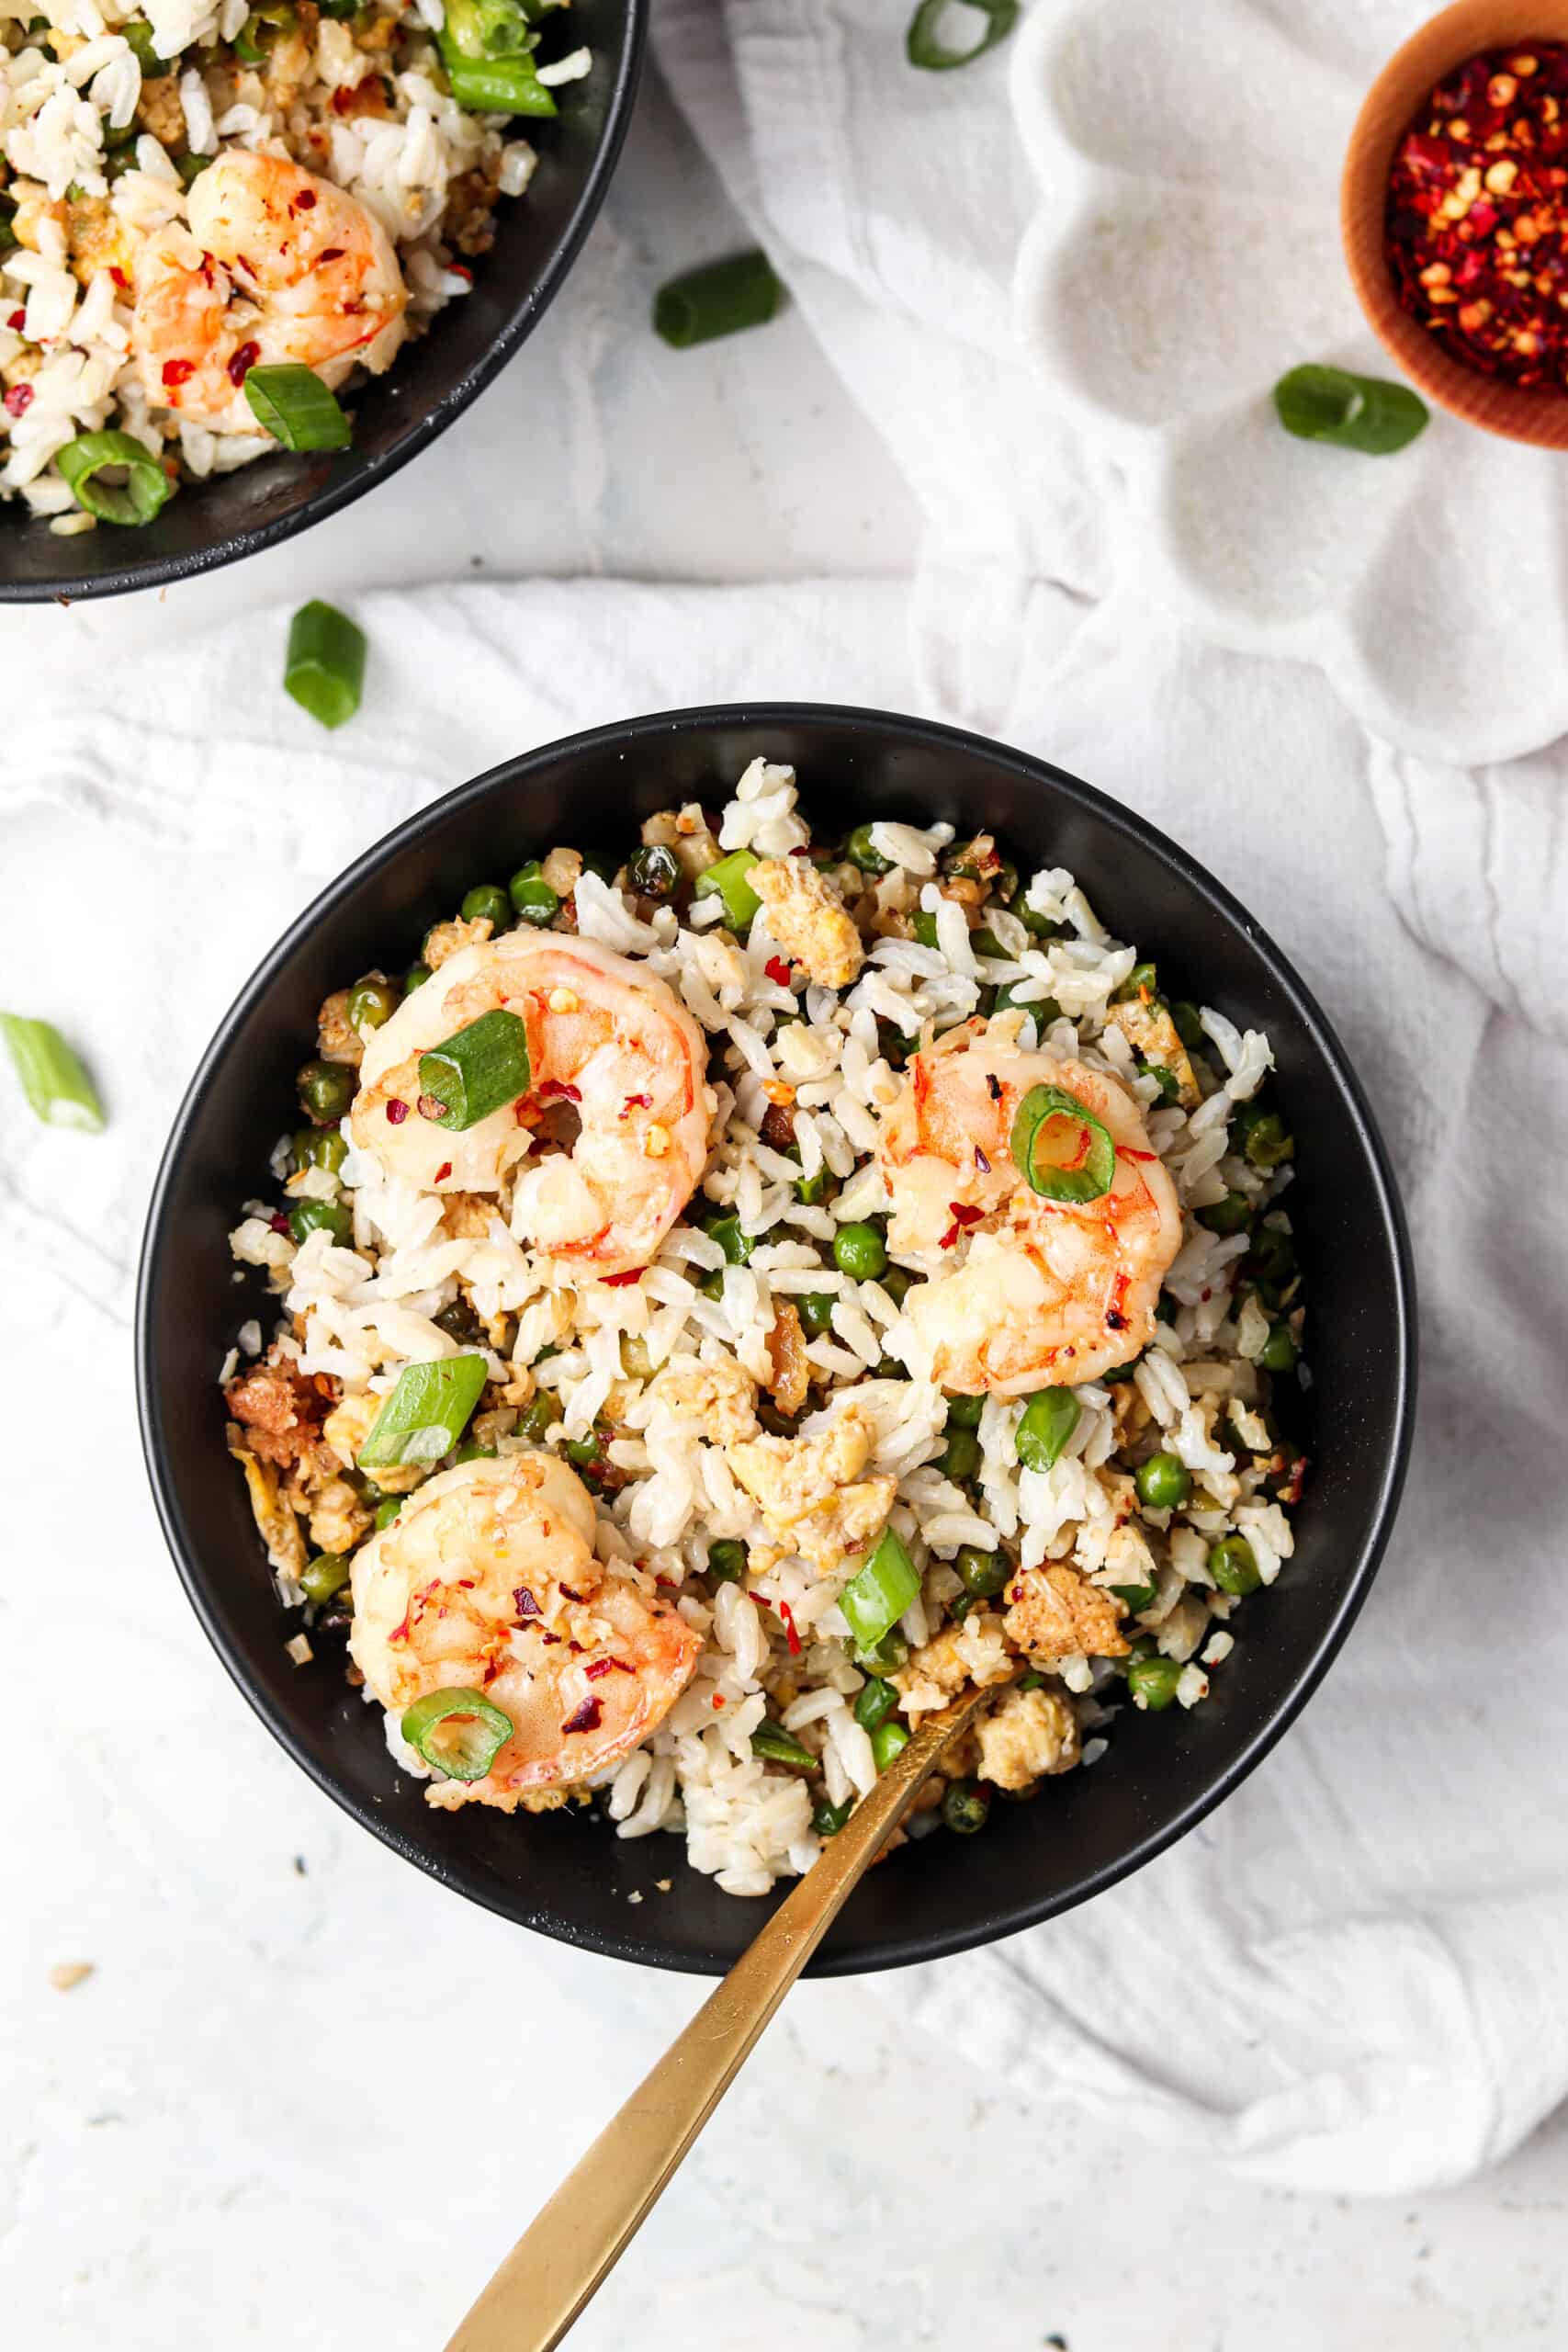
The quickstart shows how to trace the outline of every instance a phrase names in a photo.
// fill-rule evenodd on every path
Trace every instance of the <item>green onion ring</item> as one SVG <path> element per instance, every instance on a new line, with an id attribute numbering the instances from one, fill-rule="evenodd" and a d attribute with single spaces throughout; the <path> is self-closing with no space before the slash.
<path id="1" fill-rule="evenodd" d="M 1062 1204 L 1085 1204 L 1109 1193 L 1115 1174 L 1115 1145 L 1107 1127 L 1077 1097 L 1060 1088 L 1038 1085 L 1028 1090 L 1019 1104 L 1010 1137 L 1012 1159 L 1032 1191 L 1041 1196 Z M 1063 1160 L 1042 1156 L 1053 1141 L 1064 1140 L 1056 1131 L 1059 1122 L 1067 1122 L 1076 1132 L 1071 1157 Z"/>
<path id="2" fill-rule="evenodd" d="M 468 1688 L 445 1688 L 427 1694 L 404 1712 L 400 1725 L 401 1737 L 429 1763 L 453 1779 L 472 1782 L 485 1777 L 503 1744 L 514 1735 L 513 1720 L 481 1693 Z M 437 1745 L 434 1736 L 440 1725 L 451 1724 L 455 1734 L 447 1743 Z"/>
<path id="3" fill-rule="evenodd" d="M 312 369 L 294 362 L 266 366 L 252 366 L 243 379 L 246 400 L 258 423 L 286 448 L 296 453 L 343 449 L 352 444 L 352 428 L 336 398 Z"/>
<path id="4" fill-rule="evenodd" d="M 987 18 L 986 28 L 978 40 L 966 49 L 954 48 L 942 40 L 939 28 L 951 0 L 920 0 L 906 33 L 906 53 L 909 64 L 925 70 L 946 71 L 967 65 L 1007 39 L 1014 28 L 1019 13 L 1016 0 L 964 0 Z"/>
<path id="5" fill-rule="evenodd" d="M 174 492 L 174 485 L 162 465 L 141 442 L 122 431 L 111 430 L 82 434 L 58 451 L 56 462 L 78 505 L 100 521 L 138 527 L 151 522 Z M 105 468 L 124 468 L 126 479 L 122 486 L 102 482 L 96 478 Z"/>

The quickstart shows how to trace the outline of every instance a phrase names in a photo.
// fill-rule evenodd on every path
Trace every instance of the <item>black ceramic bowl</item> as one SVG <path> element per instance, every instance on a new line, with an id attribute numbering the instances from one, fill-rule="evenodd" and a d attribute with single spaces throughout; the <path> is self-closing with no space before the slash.
<path id="1" fill-rule="evenodd" d="M 495 245 L 476 266 L 473 292 L 444 310 L 423 336 L 403 347 L 387 374 L 354 390 L 355 446 L 331 457 L 277 454 L 227 476 L 185 484 L 152 524 L 136 529 L 109 526 L 62 539 L 13 506 L 0 519 L 0 603 L 105 595 L 174 582 L 263 550 L 347 506 L 424 449 L 485 388 L 536 326 L 563 281 L 595 217 L 620 151 L 634 101 L 646 27 L 647 0 L 574 0 L 568 17 L 552 19 L 550 54 L 585 43 L 595 54 L 592 73 L 561 90 L 558 118 L 514 126 L 538 150 L 539 163 L 525 197 L 498 206 Z"/>
<path id="2" fill-rule="evenodd" d="M 294 1114 L 293 1082 L 323 996 L 377 962 L 397 969 L 475 880 L 561 840 L 621 850 L 641 817 L 679 798 L 721 799 L 753 755 L 794 763 L 828 834 L 881 813 L 995 829 L 1023 865 L 1066 864 L 1112 929 L 1156 960 L 1171 986 L 1270 1035 L 1279 1093 L 1306 1149 L 1290 1203 L 1310 1293 L 1312 1389 L 1301 1401 L 1313 1470 L 1296 1520 L 1297 1551 L 1273 1589 L 1247 1606 L 1244 1635 L 1204 1706 L 1179 1718 L 1123 1712 L 1103 1763 L 1051 1783 L 1033 1804 L 997 1806 L 983 1838 L 934 1837 L 902 1851 L 860 1887 L 812 1965 L 841 1973 L 933 1958 L 1010 1933 L 1084 1900 L 1161 1851 L 1235 1788 L 1286 1728 L 1327 1668 L 1364 1598 L 1385 1543 L 1404 1474 L 1415 1387 L 1413 1287 L 1401 1209 L 1368 1105 L 1327 1023 L 1281 955 L 1224 889 L 1154 831 L 1060 770 L 972 736 L 880 713 L 788 705 L 663 713 L 536 750 L 451 794 L 370 850 L 292 926 L 223 1021 L 179 1113 L 153 1195 L 140 1279 L 138 1373 L 145 1453 L 166 1534 L 193 1605 L 235 1681 L 289 1753 L 357 1821 L 440 1881 L 519 1923 L 624 1959 L 711 1973 L 727 1968 L 759 1928 L 763 1906 L 726 1897 L 664 1837 L 623 1843 L 590 1815 L 436 1814 L 389 1762 L 375 1712 L 346 1686 L 334 1643 L 297 1669 L 238 1473 L 225 1453 L 217 1372 L 241 1319 L 268 1306 L 233 1282 L 226 1238 L 242 1200 L 265 1186 L 267 1152 Z"/>

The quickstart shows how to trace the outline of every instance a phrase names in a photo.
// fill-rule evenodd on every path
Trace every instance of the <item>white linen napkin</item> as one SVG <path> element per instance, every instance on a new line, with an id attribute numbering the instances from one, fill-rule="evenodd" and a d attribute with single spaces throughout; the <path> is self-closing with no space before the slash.
<path id="1" fill-rule="evenodd" d="M 1086 1908 L 997 1948 L 881 1981 L 888 2004 L 1050 2110 L 1081 2101 L 1140 2137 L 1303 2187 L 1396 2192 L 1451 2180 L 1506 2152 L 1568 2089 L 1568 2036 L 1555 1976 L 1568 1923 L 1568 1844 L 1557 1787 L 1568 1634 L 1558 1600 L 1564 1329 L 1556 1196 L 1568 1133 L 1564 986 L 1545 776 L 1432 775 L 1372 749 L 1314 673 L 1208 650 L 1119 592 L 1098 604 L 1039 585 L 1014 604 L 1007 643 L 1013 683 L 940 704 L 1087 775 L 1177 835 L 1246 899 L 1320 993 L 1366 1080 L 1405 1185 L 1422 1284 L 1426 1355 L 1421 1432 L 1401 1523 L 1366 1614 L 1307 1715 L 1241 1792 L 1177 1849 Z M 356 609 L 374 647 L 361 716 L 331 739 L 274 691 L 286 616 L 258 617 L 127 671 L 87 678 L 71 712 L 26 719 L 0 744 L 0 797 L 11 911 L 0 946 L 0 1002 L 53 1017 L 83 1044 L 102 1078 L 114 1124 L 97 1142 L 31 1127 L 1 1074 L 8 1171 L 0 1203 L 0 1283 L 28 1334 L 0 1358 L 0 1419 L 29 1432 L 28 1475 L 11 1488 L 8 1530 L 19 1555 L 52 1562 L 14 1592 L 18 1655 L 46 1655 L 78 1623 L 76 1697 L 106 1726 L 124 1719 L 127 1657 L 137 1657 L 137 1722 L 153 1692 L 182 1703 L 189 1679 L 146 1629 L 179 1611 L 136 1469 L 124 1327 L 146 1184 L 180 1089 L 230 996 L 276 933 L 349 856 L 412 808 L 509 752 L 608 717 L 707 699 L 779 695 L 930 707 L 916 658 L 931 629 L 899 585 L 844 581 L 724 591 L 550 583 L 367 597 Z M 113 1782 L 150 1858 L 184 1849 L 190 1790 L 141 1737 L 111 1742 Z M 85 1362 L 112 1368 L 93 1393 L 94 1453 L 125 1498 L 108 1550 L 98 1520 L 62 1507 L 80 1482 L 80 1424 L 34 1401 L 72 1393 Z M 255 1735 L 237 1701 L 203 1706 L 204 1779 L 242 1784 Z M 62 954 L 66 887 L 91 915 Z M 400 1984 L 395 1936 L 379 1967 Z M 88 1816 L 78 1838 L 116 1834 Z"/>

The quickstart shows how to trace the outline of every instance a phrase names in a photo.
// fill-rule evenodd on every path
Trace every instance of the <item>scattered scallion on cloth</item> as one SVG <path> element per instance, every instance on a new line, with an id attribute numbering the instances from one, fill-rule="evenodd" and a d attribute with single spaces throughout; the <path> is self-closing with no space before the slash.
<path id="1" fill-rule="evenodd" d="M 258 423 L 286 448 L 295 452 L 333 451 L 349 447 L 352 441 L 352 427 L 336 398 L 312 369 L 296 362 L 251 367 L 243 380 L 247 402 Z"/>
<path id="2" fill-rule="evenodd" d="M 56 462 L 78 505 L 98 520 L 123 526 L 141 526 L 151 522 L 174 493 L 175 485 L 160 461 L 136 438 L 118 429 L 83 433 L 58 451 Z M 101 480 L 106 471 L 124 474 L 121 481 Z"/>
<path id="3" fill-rule="evenodd" d="M 313 600 L 296 612 L 290 625 L 284 676 L 285 690 L 311 716 L 328 729 L 335 729 L 353 716 L 360 705 L 367 650 L 366 636 L 348 616 L 321 600 Z"/>
<path id="4" fill-rule="evenodd" d="M 463 1132 L 528 1091 L 531 1071 L 525 1025 L 519 1016 L 498 1007 L 453 1035 L 420 1057 L 421 1114 L 446 1130 Z"/>
<path id="5" fill-rule="evenodd" d="M 840 1606 L 861 1651 L 874 1651 L 919 1594 L 920 1579 L 899 1536 L 891 1526 L 886 1527 L 870 1556 L 840 1595 Z"/>
<path id="6" fill-rule="evenodd" d="M 485 1357 L 473 1352 L 440 1360 L 407 1365 L 387 1398 L 357 1456 L 357 1466 L 363 1469 L 433 1463 L 457 1446 L 488 1378 Z"/>
<path id="7" fill-rule="evenodd" d="M 428 1693 L 404 1712 L 400 1725 L 401 1737 L 431 1765 L 453 1778 L 469 1782 L 485 1777 L 503 1744 L 513 1736 L 514 1724 L 510 1715 L 476 1690 L 453 1687 Z"/>
<path id="8" fill-rule="evenodd" d="M 59 1032 L 47 1022 L 0 1012 L 0 1028 L 26 1098 L 38 1118 L 49 1125 L 91 1133 L 101 1133 L 107 1124 L 99 1097 L 83 1064 Z"/>
<path id="9" fill-rule="evenodd" d="M 1287 372 L 1274 387 L 1273 400 L 1281 425 L 1297 437 L 1322 441 L 1366 454 L 1393 454 L 1410 445 L 1427 426 L 1430 415 L 1426 404 L 1409 387 L 1390 380 L 1359 376 L 1328 365 L 1304 364 Z"/>
<path id="10" fill-rule="evenodd" d="M 672 348 L 684 349 L 769 322 L 778 311 L 783 287 L 765 253 L 753 250 L 697 268 L 666 283 L 655 295 L 652 316 L 655 331 Z"/>
<path id="11" fill-rule="evenodd" d="M 908 62 L 922 70 L 947 71 L 968 65 L 1007 39 L 1014 28 L 1019 14 L 1017 0 L 962 0 L 986 20 L 979 36 L 965 47 L 955 46 L 942 38 L 942 26 L 953 0 L 921 0 L 908 24 L 905 40 Z"/>
<path id="12" fill-rule="evenodd" d="M 1110 1190 L 1115 1172 L 1115 1146 L 1107 1127 L 1076 1095 L 1057 1087 L 1039 1085 L 1030 1088 L 1021 1100 L 1012 1125 L 1010 1147 L 1014 1162 L 1033 1192 L 1055 1202 L 1076 1204 L 1100 1198 Z"/>

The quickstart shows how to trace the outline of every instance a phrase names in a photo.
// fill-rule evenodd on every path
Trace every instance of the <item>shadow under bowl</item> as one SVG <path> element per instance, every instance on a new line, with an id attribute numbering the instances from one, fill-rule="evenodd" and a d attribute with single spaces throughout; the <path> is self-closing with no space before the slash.
<path id="1" fill-rule="evenodd" d="M 1367 94 L 1352 132 L 1341 185 L 1341 228 L 1348 272 L 1368 321 L 1404 377 L 1431 401 L 1487 432 L 1544 448 L 1568 448 L 1568 392 L 1519 387 L 1469 368 L 1451 356 L 1398 301 L 1385 254 L 1385 220 L 1391 167 L 1398 143 L 1427 96 L 1454 68 L 1487 50 L 1568 39 L 1568 0 L 1458 0 L 1420 27 L 1386 63 Z"/>
<path id="2" fill-rule="evenodd" d="M 272 454 L 231 474 L 184 483 L 151 524 L 135 528 L 106 525 L 76 536 L 59 537 L 16 502 L 0 513 L 0 604 L 97 597 L 177 582 L 273 547 L 348 506 L 424 450 L 493 379 L 540 320 L 568 275 L 599 209 L 618 156 L 634 104 L 646 27 L 648 0 L 572 0 L 568 41 L 552 19 L 552 54 L 582 42 L 594 52 L 592 74 L 561 90 L 557 118 L 512 126 L 536 148 L 539 162 L 525 195 L 497 205 L 494 247 L 476 264 L 472 291 L 446 307 L 419 338 L 404 345 L 385 376 L 367 379 L 346 396 L 355 428 L 353 447 L 332 455 Z"/>
<path id="3" fill-rule="evenodd" d="M 144 1450 L 163 1525 L 192 1604 L 232 1678 L 296 1762 L 363 1826 L 440 1882 L 519 1923 L 606 1955 L 697 1973 L 724 1971 L 755 1933 L 769 1905 L 726 1897 L 668 1836 L 625 1842 L 590 1814 L 435 1813 L 388 1757 L 377 1711 L 345 1683 L 335 1641 L 297 1668 L 237 1468 L 225 1453 L 218 1371 L 242 1319 L 276 1315 L 258 1278 L 237 1284 L 226 1238 L 243 1199 L 264 1189 L 274 1140 L 298 1120 L 293 1073 L 310 1052 L 321 999 L 372 965 L 400 969 L 473 882 L 562 841 L 623 854 L 641 818 L 677 800 L 721 800 L 754 755 L 792 763 L 828 837 L 876 816 L 950 820 L 962 835 L 989 829 L 1024 868 L 1062 864 L 1074 871 L 1111 931 L 1157 962 L 1164 986 L 1270 1035 L 1278 1097 L 1302 1146 L 1290 1204 L 1307 1288 L 1310 1384 L 1294 1401 L 1312 1469 L 1296 1518 L 1296 1551 L 1274 1587 L 1244 1606 L 1236 1650 L 1213 1679 L 1213 1697 L 1190 1715 L 1120 1711 L 1105 1758 L 1046 1784 L 1034 1803 L 997 1804 L 983 1837 L 935 1836 L 902 1849 L 861 1885 L 813 1962 L 813 1973 L 840 1974 L 931 1959 L 1006 1935 L 1079 1903 L 1157 1855 L 1232 1791 L 1286 1728 L 1322 1677 L 1364 1599 L 1389 1532 L 1404 1470 L 1415 1391 L 1414 1287 L 1402 1212 L 1369 1106 L 1327 1023 L 1281 954 L 1230 895 L 1156 831 L 1055 767 L 970 735 L 907 718 L 825 707 L 782 705 L 670 712 L 597 729 L 520 756 L 443 798 L 368 851 L 299 919 L 220 1024 L 176 1119 L 150 1206 L 137 1309 L 137 1373 Z"/>

